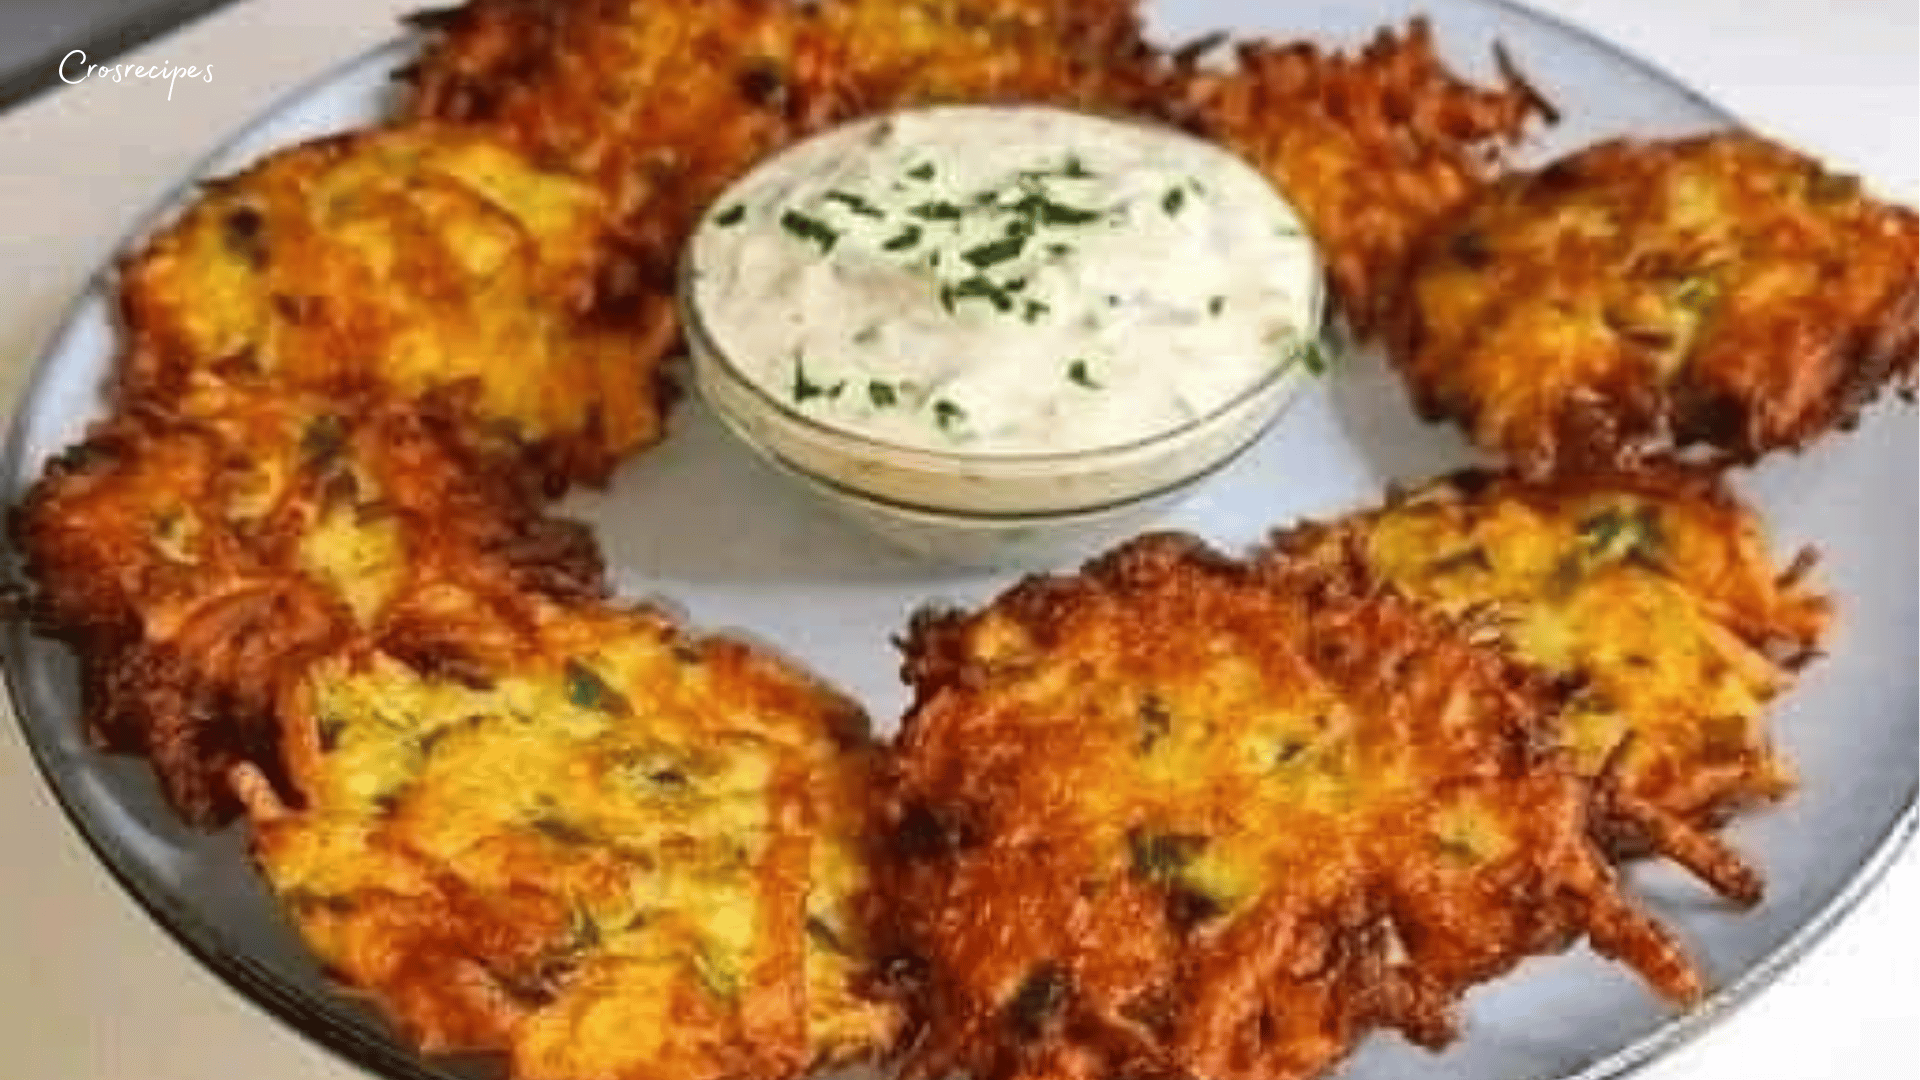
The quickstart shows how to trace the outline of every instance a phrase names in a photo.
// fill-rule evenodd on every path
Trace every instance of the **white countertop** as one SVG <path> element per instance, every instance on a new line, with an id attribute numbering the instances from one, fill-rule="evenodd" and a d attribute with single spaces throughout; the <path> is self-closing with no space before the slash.
<path id="1" fill-rule="evenodd" d="M 9 717 L 0 718 L 0 847 L 8 866 L 0 892 L 0 1080 L 350 1080 L 363 1074 L 278 1024 L 189 959 L 98 867 L 46 792 Z M 33 356 L 68 302 L 128 223 L 210 146 L 287 89 L 393 34 L 393 18 L 419 0 L 251 0 L 213 16 L 141 50 L 147 61 L 214 65 L 214 83 L 178 83 L 171 103 L 151 85 L 96 83 L 63 89 L 0 118 L 0 400 L 8 414 Z M 1912 203 L 1920 191 L 1915 2 L 1907 0 L 1534 0 L 1663 66 L 1765 130 L 1867 175 L 1878 189 Z M 1773 987 L 1690 1045 L 1640 1075 L 1646 1080 L 1877 1080 L 1920 1075 L 1920 856 L 1910 850 L 1851 917 Z"/>

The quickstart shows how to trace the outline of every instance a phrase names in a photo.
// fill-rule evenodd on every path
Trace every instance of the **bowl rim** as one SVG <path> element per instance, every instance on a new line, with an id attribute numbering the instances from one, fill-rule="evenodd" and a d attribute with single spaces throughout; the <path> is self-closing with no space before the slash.
<path id="1" fill-rule="evenodd" d="M 1252 403 L 1290 379 L 1295 381 L 1305 366 L 1301 356 L 1310 348 L 1333 354 L 1327 265 L 1295 202 L 1243 158 L 1220 145 L 1151 118 L 1108 114 L 1088 109 L 1029 103 L 1005 104 L 933 104 L 874 114 L 818 131 L 766 157 L 728 184 L 702 211 L 681 251 L 676 274 L 675 304 L 696 370 L 711 365 L 743 388 L 754 402 L 785 423 L 840 446 L 843 452 L 887 455 L 928 471 L 1091 465 L 1165 445 L 1172 446 Z M 898 117 L 946 112 L 993 112 L 1010 110 L 1048 112 L 1143 129 L 1232 158 L 1255 175 L 1303 225 L 1300 237 L 1307 245 L 1314 273 L 1309 276 L 1308 318 L 1300 333 L 1301 348 L 1224 401 L 1174 426 L 1122 442 L 1066 451 L 971 452 L 939 450 L 881 439 L 809 415 L 768 392 L 736 363 L 710 330 L 696 295 L 695 255 L 717 209 L 731 204 L 738 189 L 820 140 L 895 121 Z M 1291 394 L 1281 396 L 1274 410 L 1276 417 L 1301 389 L 1297 384 Z M 730 411 L 715 401 L 715 411 L 724 414 Z"/>
<path id="2" fill-rule="evenodd" d="M 721 417 L 723 424 L 740 435 L 773 466 L 816 490 L 824 497 L 856 503 L 881 512 L 918 518 L 928 525 L 1029 527 L 1072 524 L 1077 520 L 1115 512 L 1167 498 L 1198 485 L 1234 463 L 1260 442 L 1286 410 L 1286 401 L 1258 426 L 1219 457 L 1210 458 L 1204 465 L 1173 480 L 1121 498 L 1044 510 L 1010 511 L 968 511 L 912 502 L 874 493 L 818 473 L 739 431 L 728 417 Z"/>

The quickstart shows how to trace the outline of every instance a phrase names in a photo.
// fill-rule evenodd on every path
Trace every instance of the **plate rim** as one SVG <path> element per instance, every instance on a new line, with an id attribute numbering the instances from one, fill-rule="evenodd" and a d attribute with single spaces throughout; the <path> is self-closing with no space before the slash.
<path id="1" fill-rule="evenodd" d="M 24 620 L 8 619 L 0 639 L 0 674 L 17 730 L 49 794 L 97 862 L 153 923 L 238 997 L 346 1063 L 391 1080 L 450 1080 L 432 1061 L 394 1040 L 370 1042 L 326 1011 L 311 1008 L 312 995 L 263 970 L 250 957 L 226 947 L 221 934 L 194 913 L 145 888 L 125 869 L 57 777 L 56 747 L 37 738 L 21 707 L 28 700 L 25 660 L 33 635 Z M 193 160 L 179 179 L 137 212 L 96 264 L 87 271 L 44 339 L 20 388 L 0 452 L 0 504 L 11 508 L 32 484 L 26 473 L 27 403 L 44 394 L 59 346 L 70 338 L 90 303 L 102 302 L 112 311 L 112 280 L 117 266 L 141 239 L 163 224 L 233 152 L 311 97 L 359 69 L 392 57 L 392 79 L 424 39 L 417 31 L 404 30 L 321 69 L 277 95 Z M 1920 781 L 1908 786 L 1902 808 L 1872 840 L 1871 849 L 1835 892 L 1786 937 L 1685 1012 L 1672 1013 L 1651 1031 L 1572 1072 L 1555 1074 L 1550 1080 L 1623 1080 L 1689 1044 L 1764 991 L 1831 933 L 1878 885 L 1920 832 Z M 1746 119 L 1662 65 L 1557 12 L 1542 10 L 1521 0 L 1457 0 L 1538 25 L 1619 62 L 1680 95 L 1727 126 L 1760 131 Z M 0 580 L 12 583 L 18 556 L 8 540 Z M 1426 14 L 1417 3 L 1407 16 Z"/>

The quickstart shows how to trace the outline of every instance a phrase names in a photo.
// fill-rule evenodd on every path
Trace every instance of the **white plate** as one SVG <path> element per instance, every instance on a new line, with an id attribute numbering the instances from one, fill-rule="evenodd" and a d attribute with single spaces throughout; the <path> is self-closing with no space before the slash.
<path id="1" fill-rule="evenodd" d="M 1780 552 L 1811 541 L 1823 548 L 1825 579 L 1843 605 L 1832 653 L 1775 712 L 1774 729 L 1802 775 L 1803 791 L 1782 807 L 1734 825 L 1729 837 L 1766 870 L 1771 884 L 1764 905 L 1735 914 L 1667 867 L 1639 866 L 1629 875 L 1639 894 L 1681 933 L 1718 992 L 1689 1015 L 1671 1015 L 1627 972 L 1580 951 L 1536 962 L 1469 997 L 1462 1041 L 1437 1057 L 1385 1035 L 1370 1041 L 1338 1074 L 1344 1080 L 1540 1080 L 1620 1076 L 1662 1052 L 1765 983 L 1849 908 L 1912 831 L 1920 734 L 1912 721 L 1920 705 L 1914 409 L 1882 403 L 1857 430 L 1738 477 L 1739 488 L 1767 511 Z M 1009 583 L 1005 576 L 932 571 L 853 529 L 762 466 L 692 402 L 675 413 L 668 442 L 622 469 L 610 494 L 577 496 L 562 508 L 594 525 L 625 594 L 664 598 L 705 629 L 741 628 L 862 696 L 884 731 L 906 703 L 889 639 L 926 600 L 978 603 Z M 246 863 L 242 830 L 200 836 L 175 823 L 141 762 L 96 755 L 80 738 L 73 662 L 63 651 L 9 623 L 0 634 L 13 702 L 35 756 L 60 802 L 106 866 L 184 945 L 230 982 L 303 1032 L 381 1074 L 405 1080 L 499 1076 L 496 1063 L 419 1060 L 367 1008 L 329 987 Z M 1420 425 L 1378 356 L 1362 355 L 1306 395 L 1265 439 L 1164 522 L 1232 548 L 1256 541 L 1272 526 L 1374 502 L 1389 479 L 1416 480 L 1471 460 L 1453 429 Z M 1567 117 L 1526 151 L 1536 161 L 1614 134 L 1667 135 L 1727 124 L 1730 117 L 1660 72 L 1562 23 L 1492 0 L 1425 0 L 1448 60 L 1473 74 L 1491 74 L 1490 42 L 1502 39 Z M 19 409 L 1 478 L 10 502 L 99 414 L 115 341 L 108 270 L 103 267 L 51 344 Z M 133 230 L 140 237 L 191 193 L 191 180 L 234 170 L 275 146 L 366 123 L 389 107 L 390 73 L 413 53 L 400 42 L 353 61 L 281 102 L 212 157 Z M 1350 44 L 1413 13 L 1406 0 L 1296 0 L 1290 3 L 1170 1 L 1151 5 L 1151 29 L 1169 41 L 1219 27 Z"/>

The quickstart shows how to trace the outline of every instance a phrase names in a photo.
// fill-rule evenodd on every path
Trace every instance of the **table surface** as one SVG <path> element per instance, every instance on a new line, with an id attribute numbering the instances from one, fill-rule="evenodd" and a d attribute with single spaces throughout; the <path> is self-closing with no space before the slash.
<path id="1" fill-rule="evenodd" d="M 127 60 L 214 66 L 214 82 L 178 83 L 169 102 L 162 84 L 94 83 L 65 87 L 0 119 L 0 403 L 9 414 L 31 362 L 72 296 L 133 217 L 215 143 L 282 92 L 393 34 L 394 18 L 419 0 L 248 0 L 146 47 Z M 0 1076 L 12 1080 L 351 1080 L 363 1074 L 274 1021 L 191 961 L 97 866 L 44 788 L 9 717 L 0 717 L 0 846 L 9 866 L 0 894 Z M 1868 176 L 1880 190 L 1912 204 L 1917 192 L 1916 6 L 1912 0 L 1535 0 L 1535 5 L 1582 24 L 1675 73 L 1761 128 Z M 1855 913 L 1769 991 L 1642 1075 L 1642 1080 L 1847 1080 L 1920 1075 L 1920 855 L 1910 849 Z"/>

